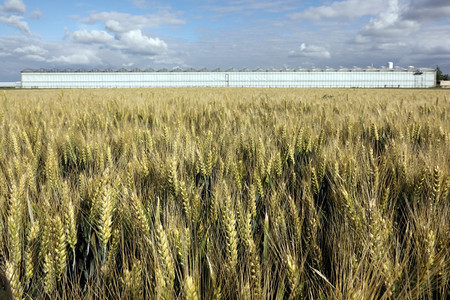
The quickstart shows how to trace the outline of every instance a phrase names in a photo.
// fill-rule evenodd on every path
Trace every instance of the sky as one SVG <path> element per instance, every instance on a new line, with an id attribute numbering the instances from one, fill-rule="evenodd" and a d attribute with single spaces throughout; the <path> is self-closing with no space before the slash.
<path id="1" fill-rule="evenodd" d="M 246 68 L 324 68 L 386 66 L 390 60 L 397 66 L 434 67 L 438 65 L 444 73 L 450 73 L 450 0 L 379 0 L 303 1 L 285 0 L 187 1 L 117 0 L 63 1 L 0 0 L 0 81 L 20 81 L 20 71 L 28 68 L 35 69 L 70 69 L 171 68 Z"/>

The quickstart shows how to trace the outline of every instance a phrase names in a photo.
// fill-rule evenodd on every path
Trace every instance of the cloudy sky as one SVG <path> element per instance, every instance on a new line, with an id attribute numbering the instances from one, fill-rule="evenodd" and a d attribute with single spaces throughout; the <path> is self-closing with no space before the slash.
<path id="1" fill-rule="evenodd" d="M 384 66 L 389 60 L 400 66 L 433 67 L 440 66 L 444 73 L 450 73 L 450 0 L 380 0 L 302 1 L 297 0 L 175 1 L 127 0 L 56 1 L 0 0 L 0 81 L 15 81 L 20 79 L 20 71 L 27 68 L 143 68 L 204 68 L 244 68 L 323 67 Z"/>

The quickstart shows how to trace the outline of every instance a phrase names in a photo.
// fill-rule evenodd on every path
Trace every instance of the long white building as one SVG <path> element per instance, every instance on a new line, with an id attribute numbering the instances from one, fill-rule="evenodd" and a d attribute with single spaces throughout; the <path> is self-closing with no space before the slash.
<path id="1" fill-rule="evenodd" d="M 65 70 L 25 70 L 21 72 L 21 88 L 129 88 L 152 87 L 275 87 L 298 88 L 430 88 L 436 86 L 436 74 L 434 69 L 424 68 L 411 68 L 405 69 L 397 67 L 379 69 L 373 68 L 363 69 L 359 68 L 347 69 L 289 69 L 279 70 L 273 69 L 265 70 L 261 69 L 251 70 L 247 69 L 239 70 L 234 69 L 226 70 L 217 69 L 211 71 L 206 69 L 198 70 L 191 69 L 185 70 L 179 69 L 169 70 L 165 69 L 157 70 L 150 69 L 146 70 L 135 69 L 131 70 L 83 70 L 73 71 L 69 69 Z"/>

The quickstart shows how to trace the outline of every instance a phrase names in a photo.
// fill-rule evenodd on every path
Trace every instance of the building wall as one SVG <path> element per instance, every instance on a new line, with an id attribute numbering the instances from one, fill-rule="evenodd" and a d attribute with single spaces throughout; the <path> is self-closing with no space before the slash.
<path id="1" fill-rule="evenodd" d="M 23 88 L 120 88 L 143 87 L 191 87 L 195 86 L 214 87 L 297 87 L 349 88 L 353 87 L 360 88 L 426 88 L 435 86 L 435 71 L 427 71 L 417 74 L 412 71 L 375 70 L 316 71 L 310 70 L 295 72 L 286 71 L 280 72 L 25 72 L 21 73 Z"/>
<path id="2" fill-rule="evenodd" d="M 441 80 L 440 83 L 440 87 L 443 88 L 450 88 L 450 81 L 445 81 Z"/>
<path id="3" fill-rule="evenodd" d="M 20 82 L 0 82 L 0 88 L 19 88 L 20 86 Z"/>

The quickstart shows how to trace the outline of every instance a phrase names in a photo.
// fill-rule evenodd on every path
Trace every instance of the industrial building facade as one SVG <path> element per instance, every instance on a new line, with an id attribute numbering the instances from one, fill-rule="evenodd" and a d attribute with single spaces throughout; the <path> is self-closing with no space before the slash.
<path id="1" fill-rule="evenodd" d="M 137 69 L 131 70 L 93 70 L 89 71 L 83 70 L 74 71 L 70 70 L 25 70 L 21 72 L 21 88 L 132 88 L 155 87 L 267 87 L 290 88 L 430 88 L 436 86 L 436 74 L 434 69 L 418 69 L 414 68 L 404 69 L 398 67 L 394 69 L 387 68 L 377 69 L 373 68 L 365 69 L 356 68 L 352 69 L 326 69 L 266 70 L 258 69 L 254 71 L 246 69 L 240 70 L 231 69 L 226 71 L 219 69 L 211 71 L 206 69 L 198 70 L 191 69 L 185 70 L 178 69 L 170 70 L 165 69 L 157 70 L 150 69 L 145 71 Z"/>

